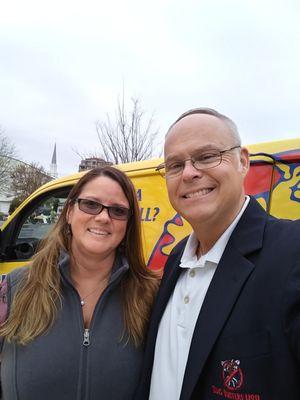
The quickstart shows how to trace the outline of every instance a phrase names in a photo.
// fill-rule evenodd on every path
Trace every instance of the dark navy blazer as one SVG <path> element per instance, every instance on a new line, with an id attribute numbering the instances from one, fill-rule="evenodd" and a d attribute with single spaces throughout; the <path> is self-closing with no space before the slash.
<path id="1" fill-rule="evenodd" d="M 233 399 L 238 400 L 300 400 L 300 222 L 281 220 L 269 216 L 252 197 L 250 202 L 231 236 L 209 287 L 195 327 L 185 372 L 180 400 L 188 400 L 192 399 L 211 400 Z M 174 249 L 168 259 L 160 289 L 154 307 L 147 339 L 143 371 L 135 400 L 148 400 L 157 331 L 161 318 L 181 272 L 179 264 L 187 239 L 183 239 Z"/>

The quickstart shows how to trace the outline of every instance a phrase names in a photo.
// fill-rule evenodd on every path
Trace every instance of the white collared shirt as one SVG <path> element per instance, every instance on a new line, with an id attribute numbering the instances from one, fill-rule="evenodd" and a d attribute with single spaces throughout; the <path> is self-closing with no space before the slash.
<path id="1" fill-rule="evenodd" d="M 180 265 L 185 271 L 181 273 L 173 293 L 170 298 L 161 320 L 159 327 L 156 341 L 154 361 L 152 373 L 150 392 L 149 400 L 178 400 L 180 396 L 184 375 L 192 338 L 197 319 L 209 286 L 229 239 L 251 198 L 247 196 L 242 208 L 239 213 L 231 224 L 209 251 L 198 259 L 196 253 L 198 245 L 198 241 L 194 233 L 191 234 L 186 244 L 181 260 Z"/>

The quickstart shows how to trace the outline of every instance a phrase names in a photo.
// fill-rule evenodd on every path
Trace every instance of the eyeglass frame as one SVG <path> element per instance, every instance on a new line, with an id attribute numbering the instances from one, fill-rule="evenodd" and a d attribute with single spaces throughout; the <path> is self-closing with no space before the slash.
<path id="1" fill-rule="evenodd" d="M 108 214 L 111 219 L 114 219 L 122 221 L 127 221 L 131 218 L 132 212 L 129 208 L 115 205 L 116 206 L 107 206 L 97 201 L 91 199 L 81 198 L 77 198 L 75 201 L 78 205 L 79 210 L 89 215 L 98 215 L 105 209 L 106 209 Z M 100 207 L 99 211 L 95 213 L 87 212 L 87 211 L 80 208 L 80 203 L 85 200 L 86 201 L 90 201 L 100 206 Z M 127 215 L 123 218 L 119 218 L 111 215 L 111 210 L 117 208 L 127 211 Z"/>
<path id="2" fill-rule="evenodd" d="M 171 178 L 176 177 L 182 174 L 184 170 L 187 161 L 191 161 L 193 167 L 198 171 L 200 171 L 214 168 L 218 166 L 222 163 L 222 155 L 225 153 L 241 147 L 241 145 L 237 145 L 227 149 L 221 151 L 215 149 L 213 149 L 219 153 L 220 160 L 218 164 L 215 165 L 202 168 L 197 168 L 195 165 L 196 161 L 193 156 L 184 160 L 180 160 L 177 162 L 181 162 L 183 163 L 182 168 L 182 170 L 174 175 L 171 175 Z M 165 167 L 166 163 L 164 162 L 156 167 L 155 171 L 158 171 L 163 178 L 166 178 L 167 174 L 168 173 L 162 173 L 161 170 L 166 168 Z"/>

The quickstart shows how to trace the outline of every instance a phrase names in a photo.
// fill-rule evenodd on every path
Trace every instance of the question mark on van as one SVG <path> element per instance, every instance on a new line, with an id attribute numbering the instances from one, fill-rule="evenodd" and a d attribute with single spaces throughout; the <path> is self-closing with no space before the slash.
<path id="1" fill-rule="evenodd" d="M 155 221 L 156 218 L 160 211 L 161 210 L 157 207 L 155 207 L 154 210 L 154 215 L 152 220 Z"/>

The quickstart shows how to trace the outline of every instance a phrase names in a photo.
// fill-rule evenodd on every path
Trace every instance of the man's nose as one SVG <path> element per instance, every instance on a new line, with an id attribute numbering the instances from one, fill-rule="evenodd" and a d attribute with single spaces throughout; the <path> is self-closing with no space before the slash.
<path id="1" fill-rule="evenodd" d="M 203 171 L 195 168 L 191 160 L 189 159 L 190 160 L 186 160 L 185 163 L 182 173 L 182 179 L 187 180 L 192 179 L 196 177 L 200 177 L 203 175 Z"/>

